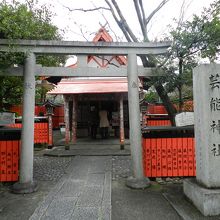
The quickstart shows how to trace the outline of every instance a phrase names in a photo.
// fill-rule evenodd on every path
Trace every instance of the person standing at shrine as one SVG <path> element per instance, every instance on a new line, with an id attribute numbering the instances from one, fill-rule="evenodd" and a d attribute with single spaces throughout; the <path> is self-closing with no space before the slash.
<path id="1" fill-rule="evenodd" d="M 98 112 L 95 106 L 91 106 L 90 113 L 90 127 L 91 137 L 92 139 L 96 139 L 97 132 L 97 128 L 99 123 L 99 119 Z"/>
<path id="2" fill-rule="evenodd" d="M 108 112 L 105 110 L 103 109 L 99 111 L 100 125 L 100 131 L 102 139 L 107 138 L 108 136 L 108 128 L 110 124 L 109 123 L 108 116 Z"/>

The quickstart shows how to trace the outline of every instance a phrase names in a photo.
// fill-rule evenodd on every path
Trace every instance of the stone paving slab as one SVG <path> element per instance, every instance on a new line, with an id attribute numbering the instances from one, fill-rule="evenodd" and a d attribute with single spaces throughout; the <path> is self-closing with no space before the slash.
<path id="1" fill-rule="evenodd" d="M 77 207 L 74 212 L 70 219 L 77 220 L 98 220 L 100 216 L 99 209 L 98 207 Z"/>
<path id="2" fill-rule="evenodd" d="M 64 147 L 60 146 L 61 147 L 54 147 L 53 149 L 49 150 L 48 150 L 43 154 L 46 156 L 55 156 L 59 157 L 76 156 L 113 156 L 117 156 L 117 155 L 121 156 L 125 155 L 129 155 L 131 154 L 129 149 L 120 150 L 120 148 L 111 149 L 105 148 L 107 149 L 75 149 L 65 150 Z"/>
<path id="3" fill-rule="evenodd" d="M 78 197 L 84 186 L 84 181 L 80 180 L 73 180 L 71 179 L 69 180 L 70 179 L 66 180 L 62 186 L 59 191 L 56 195 L 56 196 L 67 197 Z"/>
<path id="4" fill-rule="evenodd" d="M 49 206 L 44 215 L 41 219 L 69 219 L 71 216 L 73 211 L 73 207 L 75 206 L 77 199 L 77 197 L 68 197 L 70 198 L 62 197 L 55 197 Z"/>
<path id="5" fill-rule="evenodd" d="M 81 194 L 78 199 L 76 206 L 84 207 L 82 206 L 89 207 L 101 207 L 103 191 L 103 187 L 97 186 L 92 186 L 90 187 L 86 186 Z"/>
<path id="6" fill-rule="evenodd" d="M 103 157 L 75 157 L 72 161 L 65 174 L 50 192 L 43 202 L 39 204 L 39 205 L 33 214 L 30 218 L 32 220 L 43 220 L 62 219 L 68 220 L 72 219 L 77 220 L 77 219 L 84 220 L 98 220 L 96 219 L 105 220 L 111 220 L 111 170 L 112 162 L 111 157 L 105 156 Z M 79 175 L 82 171 L 83 175 Z"/>
<path id="7" fill-rule="evenodd" d="M 103 173 L 89 173 L 87 177 L 87 184 L 90 186 L 94 186 L 92 185 L 97 186 L 102 186 L 104 183 L 105 178 L 105 174 Z"/>
<path id="8" fill-rule="evenodd" d="M 212 216 L 206 217 L 208 216 L 203 216 L 200 212 L 192 203 L 187 200 L 183 193 L 176 194 L 172 193 L 163 193 L 163 195 L 171 205 L 181 217 L 184 220 L 218 220 L 220 219 L 220 215 L 216 216 Z"/>

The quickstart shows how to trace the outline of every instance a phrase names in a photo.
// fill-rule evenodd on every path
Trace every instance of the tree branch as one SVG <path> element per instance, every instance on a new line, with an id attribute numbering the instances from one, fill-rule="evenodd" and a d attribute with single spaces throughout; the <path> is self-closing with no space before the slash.
<path id="1" fill-rule="evenodd" d="M 70 11 L 71 12 L 76 11 L 87 12 L 91 12 L 103 9 L 103 10 L 107 10 L 110 11 L 110 8 L 104 7 L 98 7 L 90 9 L 76 8 L 78 9 L 71 9 L 70 7 L 63 5 L 63 7 L 64 7 Z"/>
<path id="2" fill-rule="evenodd" d="M 134 42 L 138 42 L 138 40 L 132 31 L 127 23 L 127 22 L 122 13 L 116 1 L 115 0 L 111 0 L 112 3 L 114 7 L 117 12 L 119 17 L 120 17 L 120 22 L 122 23 L 122 27 L 123 25 L 125 30 L 126 30 L 130 37 Z"/>
<path id="3" fill-rule="evenodd" d="M 132 41 L 126 30 L 123 25 L 117 17 L 115 13 L 114 9 L 111 4 L 108 0 L 105 0 L 106 4 L 108 4 L 109 7 L 113 17 L 121 30 L 125 36 L 125 37 L 129 43 L 130 42 Z"/>
<path id="4" fill-rule="evenodd" d="M 146 41 L 146 40 L 148 41 L 147 33 L 146 26 L 144 24 L 143 13 L 141 15 L 141 11 L 143 12 L 143 7 L 141 10 L 140 7 L 138 1 L 139 0 L 133 0 L 136 12 L 139 22 L 142 32 L 142 33 L 144 37 L 144 41 Z"/>
<path id="5" fill-rule="evenodd" d="M 151 13 L 146 19 L 145 22 L 145 28 L 147 25 L 151 20 L 156 13 L 170 0 L 163 0 Z"/>
<path id="6" fill-rule="evenodd" d="M 101 12 L 99 9 L 98 13 L 99 12 L 105 21 L 107 23 L 104 25 L 107 25 L 110 31 L 114 34 L 116 41 L 120 41 L 119 38 L 115 32 L 112 28 L 108 20 L 104 14 L 102 10 Z M 92 1 L 92 5 L 96 8 L 97 7 Z M 111 10 L 109 6 L 110 11 L 111 13 Z"/>
<path id="7" fill-rule="evenodd" d="M 139 0 L 139 3 L 142 15 L 144 22 L 146 18 L 144 9 L 142 0 Z"/>

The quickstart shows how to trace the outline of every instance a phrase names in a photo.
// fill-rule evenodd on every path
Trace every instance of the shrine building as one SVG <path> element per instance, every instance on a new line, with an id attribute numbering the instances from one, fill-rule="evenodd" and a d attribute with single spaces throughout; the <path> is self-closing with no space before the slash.
<path id="1" fill-rule="evenodd" d="M 91 133 L 90 125 L 92 120 L 94 120 L 92 113 L 94 109 L 98 112 L 104 108 L 108 113 L 108 117 L 110 124 L 108 135 L 112 137 L 120 138 L 120 145 L 124 147 L 124 139 L 129 137 L 129 126 L 128 103 L 128 84 L 127 77 L 107 77 L 103 75 L 99 77 L 63 77 L 56 87 L 47 94 L 53 95 L 63 95 L 64 103 L 65 131 L 66 129 L 65 135 L 66 145 L 76 142 L 76 138 L 89 137 Z M 77 63 L 67 67 L 70 68 L 76 68 L 80 63 L 80 67 L 96 67 L 97 69 L 102 68 L 108 68 L 112 66 L 117 67 L 126 66 L 128 60 L 123 56 L 89 56 L 77 55 Z M 102 41 L 107 42 L 112 42 L 113 40 L 105 28 L 101 28 L 93 39 L 93 43 Z M 98 124 L 97 135 L 98 139 L 100 136 L 100 130 Z"/>

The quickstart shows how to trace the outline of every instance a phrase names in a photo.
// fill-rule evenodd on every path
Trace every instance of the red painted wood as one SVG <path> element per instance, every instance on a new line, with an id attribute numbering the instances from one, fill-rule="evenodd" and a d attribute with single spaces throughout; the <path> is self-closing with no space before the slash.
<path id="1" fill-rule="evenodd" d="M 8 182 L 12 180 L 12 155 L 13 141 L 6 141 L 7 146 L 6 147 L 6 152 L 7 150 L 6 155 L 6 181 L 8 181 Z"/>
<path id="2" fill-rule="evenodd" d="M 156 168 L 157 170 L 156 175 L 158 176 L 162 176 L 162 171 L 161 173 L 162 169 L 162 165 L 161 154 L 162 143 L 160 142 L 162 142 L 161 138 L 157 138 L 156 141 L 157 157 L 156 159 L 157 163 Z"/>
<path id="3" fill-rule="evenodd" d="M 152 157 L 151 152 L 151 139 L 144 139 L 146 140 L 145 143 L 145 154 L 146 156 L 145 159 L 146 157 L 145 161 L 146 159 L 145 164 L 145 172 L 146 176 L 151 177 L 152 175 L 152 166 L 151 155 Z"/>
<path id="4" fill-rule="evenodd" d="M 18 179 L 18 173 L 19 151 L 20 141 L 18 140 L 10 140 L 8 141 L 0 141 L 0 182 L 3 182 L 8 181 L 6 182 L 13 181 L 17 181 Z"/>
<path id="5" fill-rule="evenodd" d="M 182 137 L 184 138 L 147 138 L 143 140 L 143 160 L 144 174 L 149 177 L 158 177 L 187 176 L 195 176 L 196 172 L 195 161 L 194 138 L 188 138 Z"/>
<path id="6" fill-rule="evenodd" d="M 49 129 L 48 127 L 48 123 L 47 122 L 44 122 L 40 123 L 35 123 L 34 126 L 34 143 L 48 143 L 48 139 L 49 133 L 48 129 Z M 22 126 L 22 124 L 18 123 L 14 124 L 8 126 L 16 128 L 21 128 Z"/>
<path id="7" fill-rule="evenodd" d="M 194 168 L 195 170 L 194 161 L 194 156 L 195 158 L 194 153 L 194 143 L 193 138 L 189 138 L 187 139 L 188 143 L 188 162 L 189 172 L 189 176 L 194 176 L 195 174 Z"/>
<path id="8" fill-rule="evenodd" d="M 172 138 L 166 138 L 167 150 L 167 175 L 168 177 L 173 176 L 173 169 L 172 154 Z"/>
<path id="9" fill-rule="evenodd" d="M 151 154 L 152 160 L 151 158 L 152 163 L 152 167 L 151 172 L 152 172 L 152 176 L 157 176 L 156 168 L 157 162 L 157 151 L 156 140 L 157 139 L 153 138 L 151 140 Z"/>
<path id="10" fill-rule="evenodd" d="M 183 158 L 183 176 L 189 176 L 189 172 L 188 159 L 188 138 L 184 138 L 182 139 L 183 141 L 183 154 L 182 152 Z"/>
<path id="11" fill-rule="evenodd" d="M 18 140 L 14 141 L 13 142 L 13 146 L 12 150 L 13 148 L 12 155 L 13 153 L 12 162 L 12 181 L 18 181 L 18 174 L 19 164 L 18 166 L 19 160 L 19 155 L 20 145 L 20 141 Z"/>
<path id="12" fill-rule="evenodd" d="M 162 145 L 161 143 L 162 146 L 161 147 L 162 150 L 161 155 L 162 171 L 161 176 L 167 176 L 168 174 L 167 159 L 167 140 L 166 138 L 162 138 L 161 141 Z"/>
<path id="13" fill-rule="evenodd" d="M 177 138 L 177 146 L 178 152 L 177 150 L 178 162 L 178 176 L 183 176 L 183 152 L 182 148 L 183 142 L 183 138 Z"/>
<path id="14" fill-rule="evenodd" d="M 6 181 L 7 177 L 6 179 L 7 176 L 6 161 L 7 150 L 5 149 L 7 149 L 7 145 L 6 141 L 0 141 L 0 150 L 1 150 L 0 152 L 1 156 L 0 154 L 1 158 L 1 169 L 0 167 L 1 173 L 0 172 L 1 177 L 1 182 Z"/>
<path id="15" fill-rule="evenodd" d="M 172 157 L 173 167 L 173 171 L 172 176 L 178 176 L 178 151 L 177 140 L 176 138 L 172 138 Z"/>

